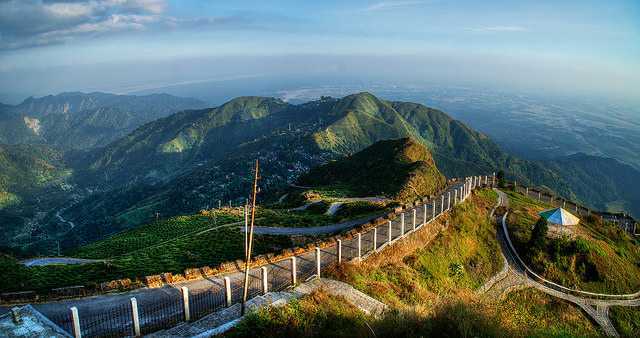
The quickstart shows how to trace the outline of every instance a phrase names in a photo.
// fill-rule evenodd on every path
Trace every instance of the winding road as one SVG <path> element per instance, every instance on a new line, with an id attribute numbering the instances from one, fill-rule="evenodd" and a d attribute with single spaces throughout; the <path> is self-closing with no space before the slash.
<path id="1" fill-rule="evenodd" d="M 505 273 L 499 273 L 493 284 L 486 287 L 486 293 L 494 293 L 494 296 L 501 297 L 512 290 L 527 287 L 533 287 L 549 295 L 574 303 L 584 310 L 594 321 L 600 325 L 605 333 L 610 336 L 619 336 L 608 316 L 609 306 L 640 306 L 640 300 L 639 293 L 627 295 L 609 295 L 589 293 L 576 290 L 572 290 L 556 284 L 537 275 L 522 261 L 512 244 L 505 224 L 508 212 L 501 216 L 495 216 L 499 225 L 498 237 L 504 258 L 508 264 L 508 268 Z M 508 207 L 509 203 L 508 196 L 503 192 L 496 189 L 498 196 L 498 206 Z M 579 296 L 571 293 L 583 294 Z"/>

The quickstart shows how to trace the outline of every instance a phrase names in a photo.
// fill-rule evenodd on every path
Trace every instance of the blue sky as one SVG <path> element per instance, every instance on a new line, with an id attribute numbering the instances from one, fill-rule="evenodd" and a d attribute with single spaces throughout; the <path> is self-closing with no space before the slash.
<path id="1" fill-rule="evenodd" d="M 171 64 L 211 58 L 227 63 L 241 76 L 242 63 L 234 62 L 235 57 L 268 58 L 298 56 L 300 72 L 305 70 L 305 55 L 385 57 L 393 64 L 397 57 L 412 57 L 414 68 L 433 68 L 439 72 L 446 68 L 453 78 L 460 63 L 472 70 L 474 78 L 507 85 L 531 76 L 531 86 L 567 86 L 634 97 L 634 92 L 629 86 L 640 79 L 640 1 L 423 1 L 419 0 L 355 1 L 228 1 L 98 0 L 82 1 L 44 0 L 0 0 L 0 74 L 5 79 L 18 77 L 31 78 L 44 77 L 49 86 L 35 85 L 35 80 L 14 83 L 16 91 L 29 92 L 31 85 L 34 92 L 70 90 L 74 85 L 55 79 L 65 73 L 84 86 L 92 87 L 90 79 L 78 80 L 82 74 L 68 74 L 100 65 L 122 65 L 122 85 L 131 82 L 132 71 L 139 65 L 151 62 Z M 206 76 L 216 76 L 220 70 L 210 69 Z M 285 67 L 282 62 L 265 68 Z M 0 80 L 0 86 L 8 86 L 9 82 Z M 261 72 L 254 64 L 250 71 Z M 188 74 L 198 74 L 197 70 L 189 70 Z M 419 62 L 421 55 L 428 61 Z M 189 81 L 183 77 L 175 81 Z M 363 72 L 377 70 L 366 68 Z"/>

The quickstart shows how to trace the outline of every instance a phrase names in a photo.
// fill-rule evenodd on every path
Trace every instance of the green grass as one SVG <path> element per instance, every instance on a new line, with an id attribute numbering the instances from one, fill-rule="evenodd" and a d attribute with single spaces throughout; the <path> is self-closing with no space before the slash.
<path id="1" fill-rule="evenodd" d="M 8 291 L 31 290 L 42 292 L 52 288 L 75 285 L 88 285 L 121 278 L 142 278 L 146 275 L 157 274 L 164 272 L 181 273 L 187 268 L 219 265 L 217 264 L 242 258 L 244 250 L 243 236 L 238 227 L 221 227 L 214 230 L 176 238 L 166 241 L 167 237 L 178 234 L 180 229 L 188 229 L 194 231 L 205 226 L 207 230 L 211 225 L 205 216 L 197 215 L 172 218 L 149 227 L 144 230 L 137 229 L 117 235 L 112 239 L 105 240 L 77 250 L 86 257 L 98 257 L 103 254 L 115 255 L 105 263 L 66 266 L 58 265 L 26 268 L 10 257 L 4 256 L 0 259 L 0 272 L 3 277 L 0 281 L 0 290 L 4 292 Z M 287 237 L 265 236 L 256 236 L 254 244 L 255 254 L 259 254 L 276 251 L 282 248 L 291 246 L 291 242 Z M 165 241 L 159 245 L 156 241 Z M 135 240 L 139 234 L 140 241 Z"/>
<path id="2" fill-rule="evenodd" d="M 603 335 L 577 307 L 561 300 L 557 300 L 534 289 L 527 289 L 511 293 L 505 300 L 495 304 L 468 302 L 457 299 L 431 305 L 432 312 L 424 313 L 417 311 L 402 311 L 392 308 L 379 318 L 367 315 L 340 297 L 330 295 L 323 289 L 297 300 L 291 301 L 287 306 L 266 308 L 251 313 L 246 317 L 233 329 L 223 336 L 228 337 L 421 337 L 590 337 L 597 337 Z"/>
<path id="3" fill-rule="evenodd" d="M 547 337 L 592 337 L 601 336 L 602 333 L 579 308 L 568 302 L 548 295 L 530 288 L 509 293 L 497 306 L 495 310 L 498 321 L 506 331 L 515 332 L 514 336 Z"/>
<path id="4" fill-rule="evenodd" d="M 21 202 L 21 199 L 16 195 L 9 192 L 1 191 L 0 192 L 0 210 L 4 209 L 4 208 L 12 206 L 17 205 Z"/>
<path id="5" fill-rule="evenodd" d="M 482 302 L 473 291 L 501 269 L 501 261 L 495 253 L 499 250 L 495 235 L 495 227 L 486 216 L 496 200 L 495 192 L 484 190 L 455 208 L 449 222 L 450 227 L 434 239 L 423 232 L 418 233 L 410 242 L 372 257 L 361 263 L 339 267 L 333 273 L 333 277 L 344 280 L 360 290 L 386 303 L 391 308 L 380 319 L 365 315 L 341 298 L 329 295 L 323 289 L 285 306 L 262 309 L 249 315 L 234 329 L 225 335 L 231 337 L 430 337 L 580 337 L 601 336 L 602 334 L 579 308 L 533 289 L 512 292 L 504 300 L 495 302 Z"/>
<path id="6" fill-rule="evenodd" d="M 640 290 L 640 248 L 637 239 L 632 238 L 617 226 L 604 222 L 593 216 L 582 217 L 580 224 L 575 227 L 576 237 L 547 238 L 544 250 L 538 251 L 530 249 L 531 228 L 538 218 L 537 213 L 552 206 L 513 192 L 508 192 L 511 211 L 508 218 L 508 227 L 511 238 L 521 257 L 526 260 L 530 267 L 548 279 L 565 286 L 593 292 L 610 293 L 632 293 Z"/>
<path id="7" fill-rule="evenodd" d="M 222 210 L 206 215 L 178 216 L 144 225 L 134 229 L 125 231 L 102 240 L 78 248 L 68 253 L 75 257 L 101 259 L 114 257 L 159 244 L 168 241 L 172 241 L 179 237 L 190 236 L 207 229 L 234 222 L 238 222 L 242 220 L 241 215 L 228 212 Z"/>
<path id="8" fill-rule="evenodd" d="M 612 322 L 619 334 L 623 337 L 636 337 L 640 336 L 640 307 L 626 307 L 614 306 L 609 309 L 609 315 Z"/>
<path id="9" fill-rule="evenodd" d="M 497 197 L 494 192 L 486 190 L 471 198 L 471 202 L 467 202 L 455 207 L 450 220 L 450 227 L 430 242 L 428 238 L 420 238 L 419 242 L 425 241 L 424 245 L 419 243 L 412 252 L 388 252 L 380 259 L 358 265 L 345 266 L 343 271 L 338 271 L 336 276 L 351 284 L 358 289 L 372 295 L 384 302 L 402 307 L 424 302 L 426 298 L 433 300 L 439 295 L 455 293 L 463 289 L 470 291 L 477 288 L 502 268 L 502 259 L 495 253 L 500 250 L 496 238 L 495 226 L 488 216 L 489 210 L 494 206 Z"/>
<path id="10" fill-rule="evenodd" d="M 266 308 L 249 314 L 241 323 L 223 336 L 227 337 L 364 337 L 368 336 L 369 330 L 366 323 L 370 318 L 340 297 L 331 296 L 323 292 L 315 292 L 299 300 L 293 300 L 287 306 Z"/>

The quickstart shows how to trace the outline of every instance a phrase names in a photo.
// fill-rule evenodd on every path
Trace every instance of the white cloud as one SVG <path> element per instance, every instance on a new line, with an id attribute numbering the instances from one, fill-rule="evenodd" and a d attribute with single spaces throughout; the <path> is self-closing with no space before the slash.
<path id="1" fill-rule="evenodd" d="M 66 42 L 87 34 L 103 34 L 130 30 L 134 31 L 145 30 L 146 26 L 170 20 L 162 16 L 167 4 L 165 0 L 90 0 L 80 1 L 58 0 L 6 0 L 0 2 L 0 49 L 15 49 L 61 43 Z"/>

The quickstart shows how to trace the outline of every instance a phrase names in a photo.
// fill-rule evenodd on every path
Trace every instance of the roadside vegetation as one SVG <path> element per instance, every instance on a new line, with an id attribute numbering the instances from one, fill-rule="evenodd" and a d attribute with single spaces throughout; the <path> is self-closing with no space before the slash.
<path id="1" fill-rule="evenodd" d="M 486 190 L 473 195 L 468 201 L 456 207 L 448 219 L 449 227 L 437 235 L 424 230 L 405 240 L 403 244 L 374 255 L 359 264 L 346 264 L 333 271 L 333 277 L 347 282 L 362 291 L 390 306 L 390 310 L 380 318 L 365 315 L 340 297 L 332 296 L 321 290 L 282 307 L 265 308 L 251 314 L 225 336 L 232 337 L 262 336 L 267 337 L 290 337 L 294 336 L 313 337 L 424 337 L 428 336 L 461 337 L 509 337 L 513 336 L 556 337 L 585 337 L 602 335 L 579 309 L 568 303 L 558 300 L 532 289 L 526 289 L 510 293 L 504 300 L 485 303 L 474 291 L 502 268 L 494 224 L 487 217 L 497 198 L 494 192 Z"/>
<path id="2" fill-rule="evenodd" d="M 610 318 L 618 333 L 623 337 L 636 337 L 640 336 L 640 307 L 626 307 L 614 306 L 609 308 L 609 314 Z"/>
<path id="3" fill-rule="evenodd" d="M 578 225 L 571 228 L 571 235 L 536 236 L 536 229 L 540 228 L 534 225 L 539 219 L 538 213 L 552 206 L 514 192 L 508 192 L 511 211 L 508 218 L 508 227 L 511 238 L 520 255 L 532 269 L 546 278 L 567 287 L 594 292 L 617 294 L 637 292 L 640 288 L 640 244 L 637 239 L 631 238 L 625 231 L 613 224 L 602 222 L 600 218 L 593 216 L 584 216 Z"/>
<path id="4" fill-rule="evenodd" d="M 121 232 L 99 241 L 65 252 L 66 256 L 82 258 L 104 260 L 104 262 L 81 265 L 58 265 L 26 267 L 13 257 L 6 255 L 0 257 L 0 271 L 4 277 L 0 282 L 1 292 L 32 290 L 43 292 L 53 288 L 81 285 L 93 285 L 110 280 L 128 278 L 134 280 L 145 276 L 166 272 L 181 273 L 187 268 L 207 266 L 215 266 L 221 263 L 242 258 L 244 250 L 244 242 L 241 227 L 244 223 L 243 208 L 221 208 L 223 209 L 203 210 L 198 215 L 180 216 L 160 220 L 129 230 Z M 300 227 L 321 226 L 382 213 L 394 204 L 369 202 L 347 202 L 339 214 L 332 216 L 324 214 L 325 210 L 314 208 L 302 211 L 295 211 L 284 209 L 257 208 L 256 226 Z M 255 236 L 254 253 L 259 254 L 278 251 L 293 245 L 292 239 L 285 236 L 261 236 Z"/>
<path id="5" fill-rule="evenodd" d="M 101 282 L 124 278 L 133 279 L 164 272 L 181 273 L 187 268 L 206 266 L 215 266 L 220 263 L 241 258 L 244 252 L 243 236 L 237 224 L 233 226 L 215 226 L 211 217 L 203 215 L 181 216 L 155 222 L 137 229 L 131 230 L 81 248 L 75 251 L 77 257 L 107 259 L 102 263 L 96 263 L 81 265 L 59 265 L 26 267 L 10 256 L 0 256 L 0 288 L 1 292 L 31 290 L 44 292 L 52 288 L 80 285 L 93 285 Z M 254 244 L 255 254 L 277 251 L 283 248 L 291 246 L 291 241 L 288 237 L 278 236 L 256 236 Z M 220 217 L 219 221 L 236 221 L 236 218 L 230 216 Z"/>

